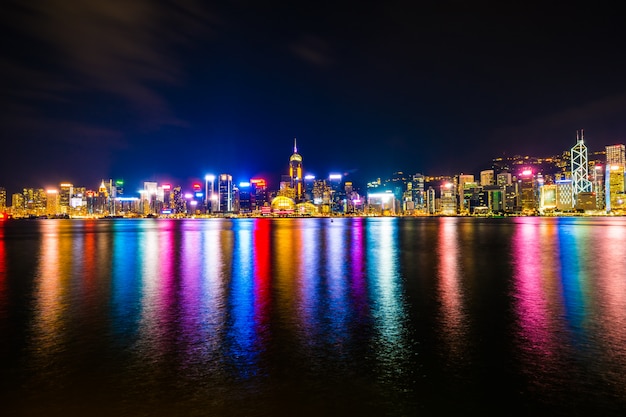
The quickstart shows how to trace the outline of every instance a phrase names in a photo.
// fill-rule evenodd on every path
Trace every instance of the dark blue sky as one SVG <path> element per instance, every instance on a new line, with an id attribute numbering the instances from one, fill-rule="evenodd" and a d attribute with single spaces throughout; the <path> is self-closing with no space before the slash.
<path id="1" fill-rule="evenodd" d="M 623 46 L 625 28 L 617 11 L 592 12 L 562 8 L 482 9 L 476 2 L 460 7 L 452 3 L 438 11 L 424 3 L 406 1 L 302 3 L 287 9 L 281 2 L 231 1 L 211 5 L 202 1 L 4 1 L 1 7 L 2 39 L 2 159 L 0 165 L 0 185 L 12 192 L 23 187 L 46 187 L 66 180 L 92 188 L 103 178 L 124 178 L 130 190 L 146 180 L 171 181 L 185 186 L 209 173 L 231 173 L 236 181 L 264 175 L 274 187 L 285 172 L 295 136 L 306 172 L 322 177 L 332 172 L 349 172 L 357 182 L 388 176 L 394 171 L 430 174 L 479 173 L 495 156 L 519 154 L 551 155 L 573 146 L 577 130 L 583 128 L 589 150 L 602 150 L 605 145 L 626 141 L 626 61 Z"/>

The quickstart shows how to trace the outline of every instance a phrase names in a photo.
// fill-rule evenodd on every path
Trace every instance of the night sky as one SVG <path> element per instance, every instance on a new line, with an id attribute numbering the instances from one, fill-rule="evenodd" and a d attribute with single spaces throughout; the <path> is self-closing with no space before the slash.
<path id="1" fill-rule="evenodd" d="M 0 7 L 2 30 L 1 80 L 2 160 L 0 164 L 0 184 L 10 193 L 25 187 L 48 187 L 66 181 L 96 189 L 101 179 L 124 178 L 129 191 L 147 181 L 171 182 L 186 186 L 207 174 L 231 173 L 236 182 L 263 175 L 274 189 L 287 169 L 295 137 L 305 172 L 324 178 L 331 172 L 346 172 L 356 182 L 388 177 L 395 171 L 430 175 L 472 173 L 489 168 L 493 157 L 518 154 L 545 156 L 559 153 L 575 144 L 577 130 L 584 129 L 586 143 L 591 152 L 626 140 L 626 26 L 618 10 L 604 10 L 603 14 L 586 10 L 531 8 L 520 1 L 501 9 L 479 7 L 477 2 L 449 3 L 437 10 L 427 2 L 297 2 L 291 9 L 272 1 L 242 1 L 220 2 L 119 0 L 85 1 L 3 1 Z"/>

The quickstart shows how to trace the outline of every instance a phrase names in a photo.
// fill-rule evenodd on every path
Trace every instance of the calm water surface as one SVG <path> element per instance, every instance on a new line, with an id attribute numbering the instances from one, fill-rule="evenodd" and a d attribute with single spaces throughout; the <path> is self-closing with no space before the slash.
<path id="1" fill-rule="evenodd" d="M 501 219 L 447 218 L 353 218 L 329 220 L 325 219 L 53 220 L 11 221 L 0 224 L 0 415 L 180 416 L 385 416 L 502 415 L 623 416 L 626 412 L 626 218 L 523 218 Z"/>

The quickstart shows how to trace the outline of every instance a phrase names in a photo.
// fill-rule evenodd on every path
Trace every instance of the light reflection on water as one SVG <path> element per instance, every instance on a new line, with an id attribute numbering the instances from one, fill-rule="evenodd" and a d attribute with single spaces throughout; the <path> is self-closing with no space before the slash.
<path id="1" fill-rule="evenodd" d="M 177 414 L 248 415 L 312 415 L 327 414 L 394 415 L 440 415 L 453 410 L 492 412 L 490 389 L 498 388 L 512 405 L 530 413 L 545 411 L 555 416 L 600 409 L 603 415 L 619 415 L 626 404 L 626 233 L 626 218 L 580 219 L 345 218 L 336 219 L 261 219 L 54 221 L 6 222 L 0 226 L 0 357 L 3 373 L 0 401 L 16 414 L 166 415 Z"/>

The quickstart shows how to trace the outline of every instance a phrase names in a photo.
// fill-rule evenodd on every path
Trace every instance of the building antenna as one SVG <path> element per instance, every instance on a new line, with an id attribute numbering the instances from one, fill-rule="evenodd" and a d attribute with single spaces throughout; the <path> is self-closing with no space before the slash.
<path id="1" fill-rule="evenodd" d="M 294 136 L 294 153 L 297 153 L 297 150 L 296 139 Z"/>

